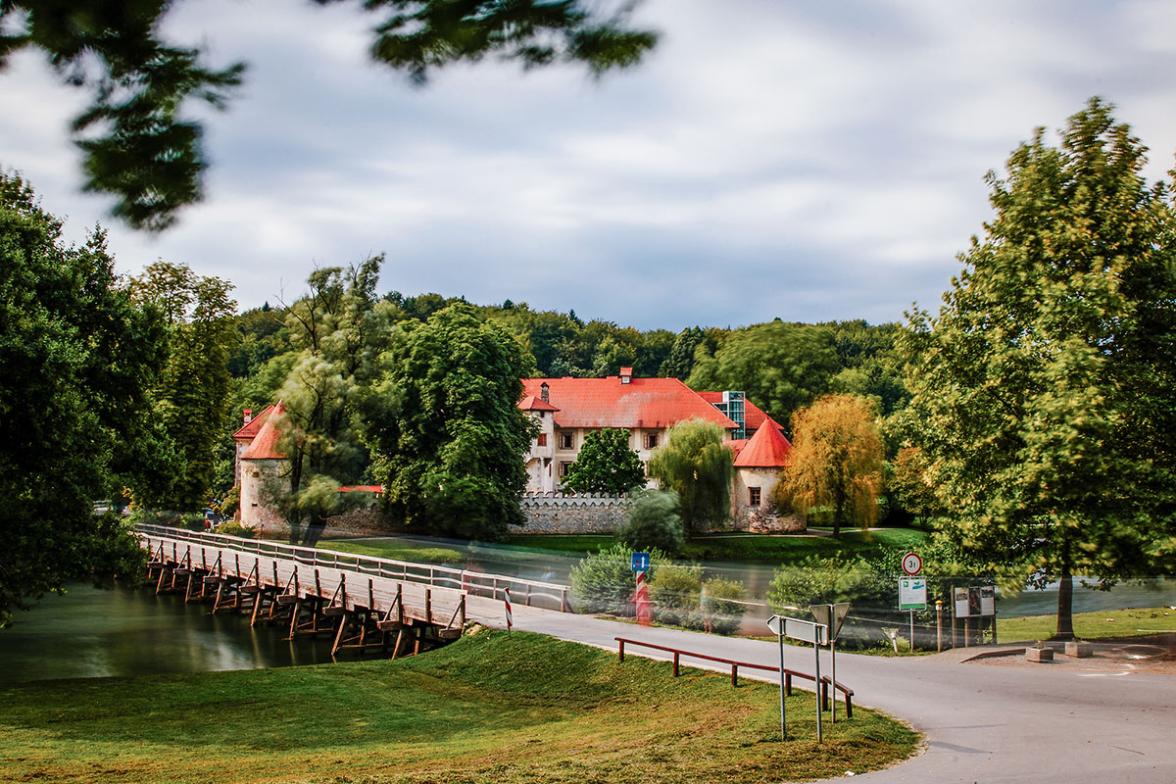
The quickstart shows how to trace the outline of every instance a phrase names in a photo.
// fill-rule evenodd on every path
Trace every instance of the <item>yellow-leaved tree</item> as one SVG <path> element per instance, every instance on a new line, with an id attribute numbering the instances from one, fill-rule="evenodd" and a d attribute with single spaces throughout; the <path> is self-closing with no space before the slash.
<path id="1" fill-rule="evenodd" d="M 808 518 L 818 509 L 828 513 L 836 537 L 843 526 L 869 527 L 877 518 L 877 500 L 882 488 L 884 448 L 878 426 L 875 406 L 870 400 L 850 393 L 822 396 L 810 406 L 793 413 L 792 421 L 794 438 L 790 462 L 777 489 L 777 500 L 783 507 L 789 507 Z"/>

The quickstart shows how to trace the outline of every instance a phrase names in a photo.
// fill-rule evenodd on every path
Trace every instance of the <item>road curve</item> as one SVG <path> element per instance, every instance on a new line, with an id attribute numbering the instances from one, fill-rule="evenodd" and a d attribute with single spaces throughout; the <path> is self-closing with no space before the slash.
<path id="1" fill-rule="evenodd" d="M 845 654 L 838 654 L 838 679 L 855 689 L 855 704 L 879 708 L 910 723 L 926 735 L 926 749 L 918 756 L 893 768 L 857 777 L 853 780 L 878 784 L 999 784 L 1012 781 L 1039 784 L 1176 784 L 1176 677 L 1166 675 L 1090 673 L 1050 665 L 1032 669 L 959 663 L 958 657 L 938 656 L 898 659 Z M 604 619 L 515 606 L 515 628 L 615 650 L 614 636 L 623 636 L 663 645 L 775 666 L 778 655 L 774 643 L 661 628 L 645 628 Z M 812 652 L 789 647 L 787 666 L 798 671 L 812 672 Z"/>

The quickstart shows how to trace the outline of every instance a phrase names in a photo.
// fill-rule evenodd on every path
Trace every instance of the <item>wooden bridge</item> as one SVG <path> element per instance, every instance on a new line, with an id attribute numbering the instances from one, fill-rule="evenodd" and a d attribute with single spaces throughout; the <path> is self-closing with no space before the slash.
<path id="1" fill-rule="evenodd" d="M 506 622 L 506 600 L 570 612 L 567 586 L 488 573 L 338 552 L 160 526 L 142 525 L 136 529 L 141 545 L 149 552 L 148 577 L 158 593 L 182 593 L 186 602 L 211 602 L 213 612 L 248 612 L 251 626 L 261 622 L 286 625 L 290 638 L 301 635 L 329 635 L 333 637 L 332 655 L 344 650 L 377 650 L 397 656 L 411 647 L 413 653 L 459 636 L 467 621 L 502 627 Z"/>

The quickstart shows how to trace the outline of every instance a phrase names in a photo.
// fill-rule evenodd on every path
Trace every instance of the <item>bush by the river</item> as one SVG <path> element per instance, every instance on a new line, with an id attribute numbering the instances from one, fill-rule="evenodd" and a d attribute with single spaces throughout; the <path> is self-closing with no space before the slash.
<path id="1" fill-rule="evenodd" d="M 650 597 L 654 604 L 654 615 L 658 622 L 692 628 L 701 628 L 703 624 L 699 611 L 700 595 L 702 584 L 702 569 L 700 565 L 672 564 L 661 565 L 655 578 L 650 585 Z"/>
<path id="2" fill-rule="evenodd" d="M 723 634 L 731 634 L 739 630 L 746 607 L 742 602 L 746 595 L 743 583 L 736 580 L 720 578 L 712 578 L 703 582 L 700 607 L 705 630 Z"/>
<path id="3" fill-rule="evenodd" d="M 233 536 L 243 538 L 254 538 L 255 534 L 254 529 L 247 527 L 236 521 L 228 521 L 217 527 L 216 533 L 228 536 Z"/>
<path id="4" fill-rule="evenodd" d="M 605 612 L 628 616 L 634 614 L 633 603 L 635 591 L 635 576 L 631 568 L 632 549 L 625 544 L 617 543 L 610 548 L 588 555 L 572 568 L 570 577 L 572 597 L 579 612 Z M 650 552 L 651 562 L 648 578 L 654 578 L 659 568 L 658 564 L 666 557 L 660 552 L 655 550 Z"/>
<path id="5" fill-rule="evenodd" d="M 679 554 L 683 548 L 685 541 L 677 493 L 655 490 L 642 492 L 635 496 L 625 525 L 618 530 L 617 536 L 620 541 L 634 550 L 656 549 L 671 555 Z"/>

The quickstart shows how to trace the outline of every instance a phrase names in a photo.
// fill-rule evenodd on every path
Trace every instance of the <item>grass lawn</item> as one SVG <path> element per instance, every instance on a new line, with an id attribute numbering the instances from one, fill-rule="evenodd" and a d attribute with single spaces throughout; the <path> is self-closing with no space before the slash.
<path id="1" fill-rule="evenodd" d="M 925 541 L 926 533 L 908 528 L 888 528 L 871 531 L 843 531 L 841 537 L 731 534 L 718 534 L 688 539 L 683 556 L 685 560 L 776 564 L 794 562 L 810 556 L 850 556 L 867 555 L 880 549 L 895 547 L 914 547 Z M 616 539 L 606 535 L 517 535 L 508 537 L 506 544 L 581 556 L 612 545 Z"/>
<path id="2" fill-rule="evenodd" d="M 210 782 L 446 782 L 755 783 L 835 776 L 877 768 L 911 755 L 919 739 L 914 731 L 875 712 L 857 709 L 853 721 L 827 725 L 823 746 L 816 745 L 810 695 L 796 694 L 789 704 L 789 730 L 797 739 L 780 744 L 777 693 L 770 684 L 750 683 L 734 690 L 725 676 L 686 669 L 682 678 L 670 677 L 669 665 L 631 657 L 621 665 L 608 652 L 534 635 L 485 631 L 423 656 L 407 659 L 190 675 L 47 682 L 0 690 L 0 781 L 27 782 L 205 783 Z"/>
<path id="3" fill-rule="evenodd" d="M 622 665 L 608 652 L 535 635 L 486 631 L 417 658 L 189 675 L 46 682 L 0 689 L 0 780 L 50 782 L 355 782 L 551 782 L 600 783 L 763 782 L 834 776 L 888 765 L 911 754 L 919 741 L 916 732 L 877 713 L 859 708 L 853 720 L 825 726 L 825 744 L 815 744 L 811 694 L 796 694 L 788 705 L 793 741 L 778 741 L 777 691 L 768 683 L 748 683 L 734 690 L 725 676 L 688 670 L 676 680 L 667 665 L 629 657 Z"/>
<path id="4" fill-rule="evenodd" d="M 462 553 L 457 550 L 441 546 L 416 546 L 385 539 L 377 540 L 355 540 L 339 539 L 320 541 L 317 545 L 319 549 L 339 551 L 359 555 L 379 557 L 396 560 L 446 565 L 461 564 L 464 559 Z"/>
<path id="5" fill-rule="evenodd" d="M 1104 638 L 1143 636 L 1164 632 L 1176 632 L 1176 611 L 1165 607 L 1117 610 L 1078 613 L 1073 616 L 1075 634 L 1081 639 L 1094 640 Z M 1056 629 L 1056 615 L 1042 615 L 1011 618 L 998 617 L 998 635 L 1002 642 L 1043 640 L 1052 637 Z"/>

